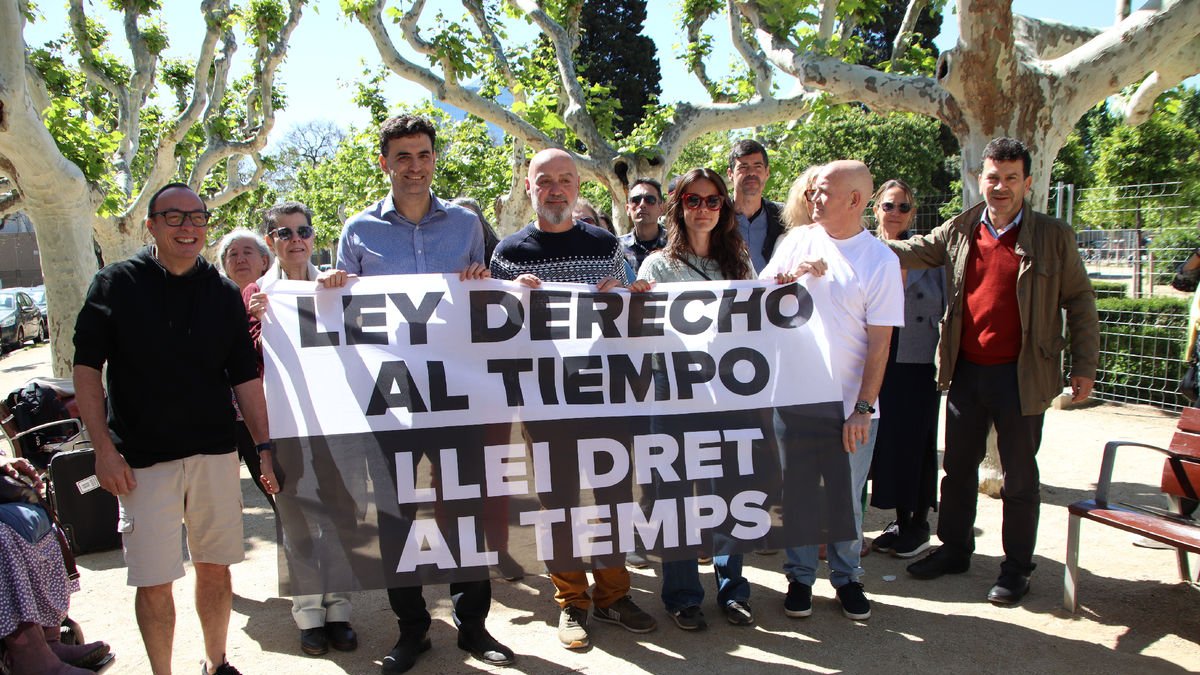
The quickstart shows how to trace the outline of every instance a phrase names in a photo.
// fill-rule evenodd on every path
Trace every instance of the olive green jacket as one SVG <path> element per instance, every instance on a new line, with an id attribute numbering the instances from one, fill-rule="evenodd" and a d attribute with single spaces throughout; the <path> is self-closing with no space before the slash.
<path id="1" fill-rule="evenodd" d="M 1022 330 L 1022 343 L 1018 358 L 1018 387 L 1023 415 L 1041 414 L 1063 390 L 1059 356 L 1066 345 L 1061 310 L 1065 309 L 1071 339 L 1072 375 L 1095 378 L 1098 363 L 1099 331 L 1095 295 L 1079 254 L 1073 229 L 1063 222 L 1038 212 L 1025 203 L 1016 249 L 1021 258 L 1016 287 Z M 939 388 L 949 389 L 961 342 L 965 273 L 971 241 L 986 204 L 980 203 L 937 227 L 931 233 L 906 240 L 886 242 L 898 256 L 903 268 L 924 268 L 948 265 L 950 287 L 947 291 L 947 309 L 943 317 L 937 358 Z"/>

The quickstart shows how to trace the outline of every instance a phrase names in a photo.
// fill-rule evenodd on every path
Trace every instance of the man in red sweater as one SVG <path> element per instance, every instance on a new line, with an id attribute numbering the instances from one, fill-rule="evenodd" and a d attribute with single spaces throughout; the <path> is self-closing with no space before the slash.
<path id="1" fill-rule="evenodd" d="M 888 242 L 906 269 L 950 265 L 951 293 L 939 343 L 938 366 L 939 387 L 948 390 L 945 456 L 937 534 L 943 545 L 907 569 L 915 578 L 928 579 L 968 570 L 973 549 L 979 463 L 985 454 L 988 429 L 994 425 L 1004 475 L 1002 540 L 1005 556 L 998 579 L 986 597 L 996 604 L 1016 604 L 1029 592 L 1040 504 L 1040 485 L 1036 454 L 1040 445 L 1044 411 L 1063 389 L 1060 355 L 1065 345 L 1061 310 L 1066 310 L 1072 353 L 1070 382 L 1073 402 L 1086 400 L 1092 388 L 1098 360 L 1099 332 L 1094 293 L 1078 253 L 1074 231 L 1066 224 L 1030 208 L 1023 199 L 1031 187 L 1031 157 L 1025 146 L 1014 138 L 996 138 L 985 147 L 978 185 L 985 200 L 921 237 Z"/>

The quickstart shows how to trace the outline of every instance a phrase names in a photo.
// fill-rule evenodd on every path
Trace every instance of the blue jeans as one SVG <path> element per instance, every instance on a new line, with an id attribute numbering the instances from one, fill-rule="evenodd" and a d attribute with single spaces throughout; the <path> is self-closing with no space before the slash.
<path id="1" fill-rule="evenodd" d="M 864 572 L 860 565 L 862 530 L 862 503 L 860 499 L 869 475 L 878 426 L 878 419 L 872 419 L 868 438 L 864 443 L 860 443 L 856 451 L 849 455 L 851 479 L 852 483 L 850 495 L 857 535 L 854 541 L 827 542 L 826 554 L 830 569 L 830 583 L 836 589 L 848 583 L 857 582 Z M 811 586 L 815 583 L 816 573 L 819 562 L 818 545 L 786 548 L 785 572 L 789 582 L 796 582 Z"/>
<path id="2" fill-rule="evenodd" d="M 696 559 L 675 560 L 662 562 L 663 577 L 661 595 L 667 610 L 671 612 L 693 606 L 701 606 L 705 593 L 699 574 L 698 563 Z M 743 558 L 741 554 L 713 556 L 713 565 L 718 587 L 718 605 L 723 606 L 730 601 L 747 602 L 749 598 L 750 588 L 748 581 L 742 574 Z"/>

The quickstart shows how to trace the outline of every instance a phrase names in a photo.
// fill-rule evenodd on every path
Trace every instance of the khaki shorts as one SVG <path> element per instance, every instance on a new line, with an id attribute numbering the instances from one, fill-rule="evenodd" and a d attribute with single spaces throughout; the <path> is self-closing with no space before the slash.
<path id="1" fill-rule="evenodd" d="M 131 493 L 120 497 L 119 530 L 122 536 L 129 586 L 142 587 L 166 584 L 184 576 L 180 526 L 187 525 L 187 546 L 193 562 L 230 565 L 244 560 L 240 466 L 236 451 L 219 455 L 199 455 L 132 470 L 138 486 Z"/>

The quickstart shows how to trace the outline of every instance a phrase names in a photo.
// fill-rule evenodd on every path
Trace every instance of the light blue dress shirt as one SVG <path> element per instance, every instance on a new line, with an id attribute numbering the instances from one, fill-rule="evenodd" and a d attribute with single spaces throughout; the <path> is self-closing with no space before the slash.
<path id="1" fill-rule="evenodd" d="M 353 217 L 345 225 L 338 244 L 337 267 L 349 273 L 364 276 L 399 274 L 440 274 L 460 272 L 473 262 L 484 263 L 484 239 L 479 218 L 468 209 L 444 202 L 431 194 L 430 209 L 418 223 L 413 223 L 396 210 L 390 191 L 387 196 Z"/>

